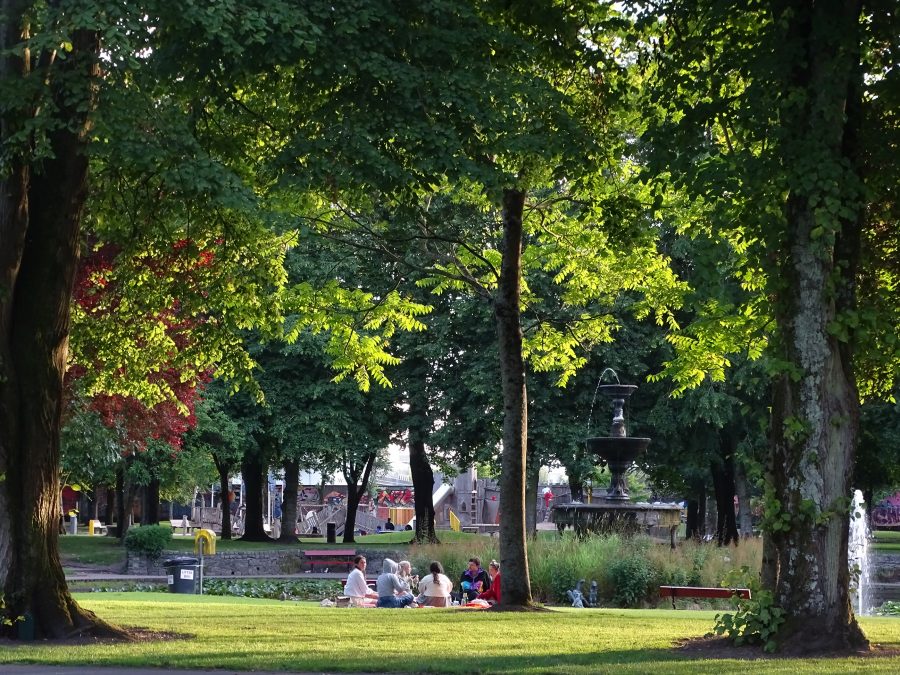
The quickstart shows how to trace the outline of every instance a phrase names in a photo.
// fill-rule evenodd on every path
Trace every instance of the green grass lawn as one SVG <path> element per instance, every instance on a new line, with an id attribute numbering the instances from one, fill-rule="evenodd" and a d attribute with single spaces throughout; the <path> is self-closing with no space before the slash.
<path id="1" fill-rule="evenodd" d="M 877 530 L 872 533 L 873 537 L 872 549 L 879 552 L 893 552 L 900 553 L 900 531 Z"/>
<path id="2" fill-rule="evenodd" d="M 117 538 L 102 536 L 91 536 L 79 534 L 60 536 L 59 541 L 60 552 L 64 566 L 68 563 L 79 563 L 83 565 L 109 567 L 122 566 L 125 562 L 125 550 Z"/>
<path id="3" fill-rule="evenodd" d="M 286 545 L 273 542 L 245 542 L 239 539 L 227 540 L 217 539 L 217 550 L 221 552 L 231 552 L 287 549 L 292 550 L 311 548 L 345 548 L 402 547 L 410 543 L 413 533 L 408 531 L 398 531 L 383 534 L 360 536 L 354 544 L 327 544 L 323 537 L 301 539 L 300 544 Z M 65 565 L 75 563 L 92 566 L 112 567 L 125 564 L 125 550 L 115 537 L 91 536 L 80 534 L 61 536 L 59 540 L 60 550 Z M 448 531 L 439 531 L 438 535 L 442 542 L 450 545 L 485 540 L 485 535 Z M 194 551 L 194 537 L 175 535 L 167 546 L 166 550 L 177 551 Z"/>
<path id="4" fill-rule="evenodd" d="M 79 665 L 256 670 L 403 672 L 581 673 L 611 672 L 636 673 L 726 673 L 747 671 L 797 673 L 900 672 L 900 658 L 791 659 L 748 662 L 737 659 L 701 659 L 677 653 L 670 648 L 676 639 L 704 634 L 712 627 L 714 612 L 662 610 L 559 610 L 550 612 L 499 614 L 453 610 L 360 610 L 321 608 L 314 604 L 204 596 L 144 593 L 78 595 L 78 601 L 104 618 L 123 625 L 190 634 L 190 639 L 119 644 L 53 645 L 39 644 L 5 645 L 0 651 L 0 663 L 37 663 L 61 666 Z M 871 640 L 900 649 L 900 620 L 864 617 L 861 622 Z"/>

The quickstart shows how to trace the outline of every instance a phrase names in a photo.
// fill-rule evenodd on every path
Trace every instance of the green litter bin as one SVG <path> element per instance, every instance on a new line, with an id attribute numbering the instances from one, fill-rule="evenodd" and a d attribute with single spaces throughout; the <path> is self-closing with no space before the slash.
<path id="1" fill-rule="evenodd" d="M 167 583 L 169 591 L 174 593 L 193 594 L 199 593 L 200 585 L 200 576 L 201 566 L 198 558 L 186 556 L 168 559 L 164 562 L 167 578 Z"/>

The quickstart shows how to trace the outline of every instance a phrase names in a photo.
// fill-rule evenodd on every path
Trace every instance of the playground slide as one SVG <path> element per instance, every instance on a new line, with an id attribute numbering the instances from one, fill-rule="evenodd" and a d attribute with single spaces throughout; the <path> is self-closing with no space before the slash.
<path id="1" fill-rule="evenodd" d="M 436 512 L 443 501 L 452 493 L 453 489 L 452 485 L 443 483 L 433 495 L 433 504 Z"/>

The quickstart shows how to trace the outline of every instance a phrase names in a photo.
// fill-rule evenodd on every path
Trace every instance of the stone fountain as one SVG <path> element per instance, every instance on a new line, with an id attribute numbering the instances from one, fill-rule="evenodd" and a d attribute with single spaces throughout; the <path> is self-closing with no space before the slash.
<path id="1" fill-rule="evenodd" d="M 680 522 L 681 508 L 678 504 L 664 504 L 640 502 L 631 502 L 627 489 L 626 472 L 646 449 L 652 439 L 627 436 L 624 415 L 625 402 L 638 387 L 634 385 L 613 384 L 605 385 L 600 384 L 596 391 L 611 400 L 613 411 L 611 430 L 608 436 L 586 438 L 586 448 L 589 454 L 597 459 L 597 463 L 608 467 L 611 475 L 610 485 L 604 497 L 591 503 L 573 502 L 554 506 L 552 512 L 553 520 L 561 534 L 570 525 L 580 537 L 589 533 L 609 533 L 616 532 L 627 535 L 639 532 L 668 531 L 671 545 L 675 547 L 675 533 Z"/>

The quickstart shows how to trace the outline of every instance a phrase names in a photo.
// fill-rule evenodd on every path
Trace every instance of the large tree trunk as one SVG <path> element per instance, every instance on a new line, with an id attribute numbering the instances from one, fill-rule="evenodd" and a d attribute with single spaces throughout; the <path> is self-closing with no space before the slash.
<path id="1" fill-rule="evenodd" d="M 122 539 L 127 528 L 126 500 L 125 489 L 125 467 L 121 462 L 116 471 L 116 483 L 115 487 L 116 497 L 115 501 L 116 505 L 117 536 Z"/>
<path id="2" fill-rule="evenodd" d="M 414 543 L 439 543 L 435 530 L 435 512 L 433 500 L 434 475 L 427 456 L 425 440 L 428 428 L 426 416 L 421 401 L 409 400 L 408 426 L 409 454 L 410 469 L 415 495 L 415 510 L 416 518 Z"/>
<path id="3" fill-rule="evenodd" d="M 695 488 L 696 499 L 688 499 L 687 508 L 686 531 L 686 539 L 702 540 L 706 534 L 706 515 L 707 493 L 706 485 L 700 483 Z"/>
<path id="4" fill-rule="evenodd" d="M 115 486 L 107 486 L 105 489 L 106 497 L 106 501 L 104 513 L 102 519 L 103 522 L 111 526 L 114 522 L 116 511 L 116 493 Z M 107 529 L 107 535 L 111 536 L 113 528 L 109 527 Z"/>
<path id="5" fill-rule="evenodd" d="M 415 495 L 415 503 L 416 523 L 414 541 L 418 543 L 440 543 L 435 531 L 435 520 L 436 514 L 433 499 L 434 475 L 428 459 L 424 440 L 420 437 L 414 440 L 410 438 L 410 467 Z"/>
<path id="6" fill-rule="evenodd" d="M 222 460 L 217 454 L 213 453 L 212 457 L 218 473 L 220 482 L 221 506 L 221 538 L 231 540 L 232 536 L 231 509 L 231 504 L 230 500 L 231 488 L 230 484 L 231 464 Z"/>
<path id="7" fill-rule="evenodd" d="M 347 461 L 344 462 L 344 474 L 348 491 L 347 510 L 342 542 L 347 543 L 355 543 L 355 523 L 357 511 L 362 497 L 367 488 L 371 472 L 377 458 L 377 452 L 374 451 L 366 457 L 361 476 L 358 470 L 354 471 L 354 467 L 348 467 Z"/>
<path id="8" fill-rule="evenodd" d="M 713 481 L 714 493 L 716 504 L 716 540 L 719 546 L 738 543 L 737 525 L 734 504 L 735 491 L 733 473 L 733 464 L 730 454 L 730 443 L 723 438 L 721 443 L 726 444 L 722 449 L 728 456 L 724 459 L 720 458 L 712 462 L 710 468 Z"/>
<path id="9" fill-rule="evenodd" d="M 750 505 L 751 494 L 749 482 L 746 475 L 746 471 L 739 460 L 734 466 L 734 472 L 735 492 L 738 499 L 738 526 L 740 531 L 740 535 L 744 538 L 752 537 L 752 513 Z"/>
<path id="10" fill-rule="evenodd" d="M 160 518 L 160 500 L 159 495 L 160 483 L 159 479 L 154 477 L 150 481 L 143 489 L 143 498 L 141 520 L 141 525 L 158 525 Z"/>
<path id="11" fill-rule="evenodd" d="M 117 532 L 120 540 L 124 540 L 128 530 L 132 523 L 134 502 L 136 494 L 136 489 L 130 476 L 130 472 L 131 466 L 134 460 L 134 456 L 127 456 L 117 472 L 117 480 L 116 487 L 117 491 L 118 513 L 119 520 Z"/>
<path id="12" fill-rule="evenodd" d="M 0 139 L 13 153 L 0 181 L 0 412 L 0 581 L 9 614 L 33 619 L 36 637 L 64 638 L 88 634 L 109 634 L 116 632 L 91 613 L 81 609 L 68 592 L 58 553 L 58 527 L 60 515 L 59 440 L 69 329 L 69 307 L 78 259 L 81 216 L 86 194 L 87 160 L 84 153 L 89 127 L 87 112 L 93 108 L 94 79 L 98 76 L 99 39 L 94 31 L 76 31 L 72 37 L 72 52 L 52 65 L 49 59 L 36 65 L 34 74 L 28 57 L 4 52 L 21 39 L 26 2 L 3 0 L 0 13 L 4 17 L 0 42 L 0 78 L 43 79 L 53 100 L 44 106 L 57 105 L 57 114 L 69 124 L 50 132 L 48 153 L 35 168 L 23 141 L 11 141 L 9 136 L 20 131 L 34 111 L 22 107 L 14 113 L 5 112 L 0 131 Z M 16 635 L 16 626 L 3 628 L 7 634 Z"/>
<path id="13" fill-rule="evenodd" d="M 777 508 L 770 509 L 770 522 L 781 517 L 780 528 L 767 531 L 775 556 L 773 587 L 776 603 L 786 610 L 786 619 L 777 637 L 786 648 L 804 653 L 868 645 L 853 615 L 849 598 L 848 543 L 850 482 L 858 430 L 859 407 L 849 340 L 842 343 L 832 330 L 839 313 L 855 309 L 855 281 L 862 214 L 862 197 L 857 154 L 860 78 L 859 61 L 860 3 L 830 2 L 805 3 L 783 8 L 784 43 L 794 56 L 786 64 L 786 85 L 799 94 L 781 113 L 782 162 L 793 186 L 785 205 L 785 233 L 775 273 L 779 281 L 775 304 L 782 361 L 795 366 L 776 381 L 772 410 L 770 483 Z M 813 166 L 819 172 L 808 187 L 802 182 Z M 828 178 L 830 170 L 838 173 L 835 179 Z"/>
<path id="14" fill-rule="evenodd" d="M 283 467 L 285 476 L 281 507 L 282 513 L 280 535 L 278 541 L 282 543 L 295 543 L 299 540 L 296 534 L 297 512 L 297 502 L 299 479 L 299 460 L 284 460 Z"/>
<path id="15" fill-rule="evenodd" d="M 570 491 L 570 502 L 583 503 L 584 501 L 584 479 L 582 475 L 571 470 L 567 469 L 568 482 Z"/>
<path id="16" fill-rule="evenodd" d="M 502 498 L 500 525 L 500 551 L 503 580 L 502 606 L 519 606 L 530 605 L 532 600 L 529 574 L 525 522 L 525 466 L 527 443 L 527 401 L 520 318 L 520 288 L 523 214 L 525 194 L 518 190 L 506 189 L 503 196 L 503 234 L 501 271 L 494 307 L 498 338 L 500 369 L 504 410 L 500 487 Z"/>
<path id="17" fill-rule="evenodd" d="M 244 531 L 241 540 L 248 541 L 268 542 L 272 541 L 263 528 L 263 499 L 266 467 L 260 458 L 255 454 L 247 453 L 242 461 L 241 472 L 245 487 L 245 495 Z"/>
<path id="18" fill-rule="evenodd" d="M 686 525 L 685 538 L 688 540 L 699 538 L 699 502 L 695 499 L 688 499 L 687 502 Z"/>
<path id="19" fill-rule="evenodd" d="M 538 487 L 540 470 L 540 463 L 536 460 L 534 451 L 531 448 L 526 465 L 525 506 L 525 514 L 526 532 L 529 536 L 534 537 L 537 531 Z"/>

